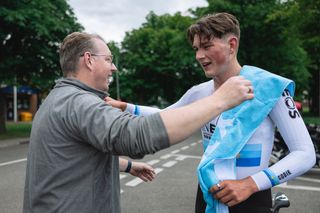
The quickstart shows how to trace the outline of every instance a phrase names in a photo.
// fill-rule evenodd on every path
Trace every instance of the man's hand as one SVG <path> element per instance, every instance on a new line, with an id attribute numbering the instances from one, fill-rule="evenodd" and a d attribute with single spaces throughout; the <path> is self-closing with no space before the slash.
<path id="1" fill-rule="evenodd" d="M 214 94 L 221 101 L 223 105 L 222 107 L 226 110 L 238 105 L 244 101 L 247 100 L 252 99 L 254 98 L 253 89 L 252 85 L 250 81 L 241 76 L 235 76 L 230 78 L 225 82 L 220 87 Z"/>
<path id="2" fill-rule="evenodd" d="M 125 102 L 119 101 L 114 99 L 110 97 L 106 97 L 104 100 L 105 102 L 113 107 L 121 109 L 122 111 L 126 111 L 125 110 L 127 106 L 127 103 Z"/>
<path id="3" fill-rule="evenodd" d="M 151 181 L 155 178 L 155 172 L 153 168 L 149 165 L 145 163 L 141 162 L 132 162 L 132 166 L 130 171 L 129 173 L 134 176 L 138 177 L 144 181 L 146 182 Z"/>
<path id="4" fill-rule="evenodd" d="M 218 200 L 222 203 L 230 207 L 240 203 L 248 198 L 254 193 L 258 191 L 258 188 L 256 184 L 250 176 L 246 178 L 239 180 L 229 180 L 221 181 L 219 184 L 219 188 L 217 184 L 213 186 L 208 190 L 213 194 L 214 198 Z"/>

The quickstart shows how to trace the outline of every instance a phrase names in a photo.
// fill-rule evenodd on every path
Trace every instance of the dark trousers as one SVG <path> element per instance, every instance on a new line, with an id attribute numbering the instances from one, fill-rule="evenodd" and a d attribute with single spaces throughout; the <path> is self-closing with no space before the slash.
<path id="1" fill-rule="evenodd" d="M 260 191 L 252 195 L 246 200 L 239 204 L 232 207 L 229 207 L 229 213 L 271 213 L 270 209 L 272 206 L 272 200 L 271 189 L 267 189 L 269 190 Z M 199 184 L 198 187 L 196 200 L 195 209 L 195 213 L 205 213 L 206 205 L 206 204 L 203 198 L 203 194 L 201 190 Z"/>

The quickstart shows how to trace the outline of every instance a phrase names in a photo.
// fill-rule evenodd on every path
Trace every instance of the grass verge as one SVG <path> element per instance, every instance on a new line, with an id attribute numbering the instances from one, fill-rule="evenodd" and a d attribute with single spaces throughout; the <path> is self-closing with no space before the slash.
<path id="1" fill-rule="evenodd" d="M 30 122 L 19 122 L 17 123 L 7 122 L 6 126 L 7 132 L 3 134 L 0 134 L 0 140 L 16 138 L 22 138 L 29 137 L 30 135 L 32 123 Z"/>

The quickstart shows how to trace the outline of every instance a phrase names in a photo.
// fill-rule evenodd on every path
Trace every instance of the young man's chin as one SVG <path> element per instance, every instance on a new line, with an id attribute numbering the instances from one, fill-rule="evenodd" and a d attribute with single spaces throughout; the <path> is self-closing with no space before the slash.
<path id="1" fill-rule="evenodd" d="M 212 78 L 215 76 L 211 73 L 213 72 L 205 71 L 203 72 L 205 72 L 205 76 L 208 78 Z"/>

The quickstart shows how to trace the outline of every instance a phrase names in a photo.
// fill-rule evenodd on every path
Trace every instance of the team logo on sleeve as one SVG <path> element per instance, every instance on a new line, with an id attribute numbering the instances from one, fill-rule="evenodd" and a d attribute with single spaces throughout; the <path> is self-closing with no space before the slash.
<path id="1" fill-rule="evenodd" d="M 290 170 L 286 170 L 286 171 L 282 173 L 279 175 L 278 176 L 279 180 L 281 180 L 291 175 L 292 174 Z"/>
<path id="2" fill-rule="evenodd" d="M 288 109 L 289 116 L 294 119 L 298 117 L 300 117 L 300 115 L 291 96 L 290 95 L 288 90 L 285 90 L 282 95 L 284 98 L 285 96 L 285 104 Z"/>

